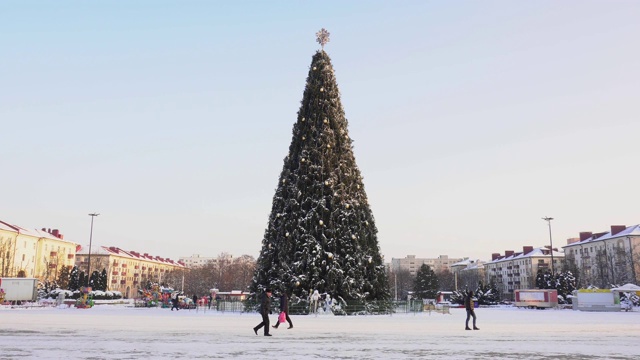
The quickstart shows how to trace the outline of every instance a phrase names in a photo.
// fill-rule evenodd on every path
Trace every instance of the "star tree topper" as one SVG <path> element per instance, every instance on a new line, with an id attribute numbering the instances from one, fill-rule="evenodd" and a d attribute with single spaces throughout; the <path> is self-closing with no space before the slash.
<path id="1" fill-rule="evenodd" d="M 323 51 L 324 49 L 324 45 L 330 41 L 329 37 L 330 35 L 330 33 L 324 28 L 321 29 L 321 30 L 316 33 L 317 41 L 321 46 L 322 48 Z"/>

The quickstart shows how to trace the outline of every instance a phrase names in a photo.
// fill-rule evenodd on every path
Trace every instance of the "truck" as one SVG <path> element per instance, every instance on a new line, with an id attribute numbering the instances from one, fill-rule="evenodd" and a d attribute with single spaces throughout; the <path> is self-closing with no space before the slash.
<path id="1" fill-rule="evenodd" d="M 36 301 L 37 297 L 37 279 L 33 278 L 12 278 L 4 277 L 0 279 L 0 287 L 4 292 L 4 301 L 9 302 Z"/>
<path id="2" fill-rule="evenodd" d="M 536 308 L 540 309 L 558 307 L 558 298 L 556 289 L 515 289 L 515 307 L 523 307 Z"/>

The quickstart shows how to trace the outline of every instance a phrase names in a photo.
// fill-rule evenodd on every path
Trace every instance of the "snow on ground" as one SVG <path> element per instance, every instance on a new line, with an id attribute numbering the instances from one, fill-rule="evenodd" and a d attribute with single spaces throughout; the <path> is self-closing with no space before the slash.
<path id="1" fill-rule="evenodd" d="M 451 315 L 435 313 L 401 314 L 374 316 L 292 316 L 294 329 L 286 329 L 286 322 L 277 329 L 271 329 L 272 337 L 256 336 L 251 328 L 261 321 L 257 313 L 224 313 L 189 310 L 173 311 L 155 308 L 134 308 L 102 304 L 91 309 L 54 308 L 13 309 L 0 312 L 0 359 L 176 359 L 229 358 L 252 359 L 282 358 L 291 359 L 411 359 L 640 359 L 640 312 L 599 313 L 568 310 L 538 310 L 507 308 L 477 308 L 479 331 L 464 331 L 465 314 L 464 309 L 451 309 Z M 275 314 L 270 317 L 273 322 L 276 318 Z"/>

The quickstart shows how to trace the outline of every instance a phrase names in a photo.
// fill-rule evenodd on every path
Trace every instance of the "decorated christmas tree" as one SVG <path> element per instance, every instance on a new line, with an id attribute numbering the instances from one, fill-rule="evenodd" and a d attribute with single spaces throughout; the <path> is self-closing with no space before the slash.
<path id="1" fill-rule="evenodd" d="M 289 292 L 304 300 L 315 290 L 343 300 L 386 300 L 390 298 L 384 266 L 379 249 L 375 221 L 366 196 L 363 179 L 355 161 L 352 144 L 332 64 L 323 46 L 329 41 L 327 30 L 323 29 L 316 34 L 322 47 L 312 58 L 301 105 L 293 130 L 292 139 L 277 186 L 252 285 L 252 292 L 259 293 L 266 287 Z"/>

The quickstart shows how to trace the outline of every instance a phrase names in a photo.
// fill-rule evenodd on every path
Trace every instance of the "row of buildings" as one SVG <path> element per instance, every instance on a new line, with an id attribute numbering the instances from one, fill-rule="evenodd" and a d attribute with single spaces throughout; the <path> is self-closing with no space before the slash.
<path id="1" fill-rule="evenodd" d="M 612 225 L 610 230 L 596 233 L 582 231 L 577 238 L 570 238 L 562 249 L 547 247 L 522 246 L 522 251 L 507 250 L 503 253 L 492 253 L 490 261 L 472 260 L 467 258 L 451 259 L 444 254 L 436 258 L 417 258 L 413 254 L 401 259 L 392 259 L 390 266 L 392 270 L 407 270 L 414 276 L 422 264 L 427 264 L 437 272 L 448 270 L 452 272 L 455 278 L 455 286 L 459 288 L 472 287 L 480 281 L 495 284 L 503 299 L 513 299 L 514 290 L 535 288 L 538 272 L 544 270 L 554 273 L 569 270 L 576 278 L 578 287 L 596 286 L 600 288 L 608 288 L 615 284 L 640 283 L 640 225 L 627 226 L 621 225 Z"/>
<path id="2" fill-rule="evenodd" d="M 93 246 L 89 257 L 89 246 L 83 246 L 78 243 L 65 239 L 58 229 L 29 229 L 0 220 L 0 277 L 30 277 L 37 278 L 42 281 L 56 281 L 64 266 L 68 269 L 76 265 L 81 271 L 88 272 L 90 264 L 91 272 L 106 269 L 108 291 L 119 291 L 126 297 L 133 297 L 148 281 L 160 283 L 164 275 L 170 272 L 185 269 L 185 264 L 178 261 L 110 246 Z"/>

